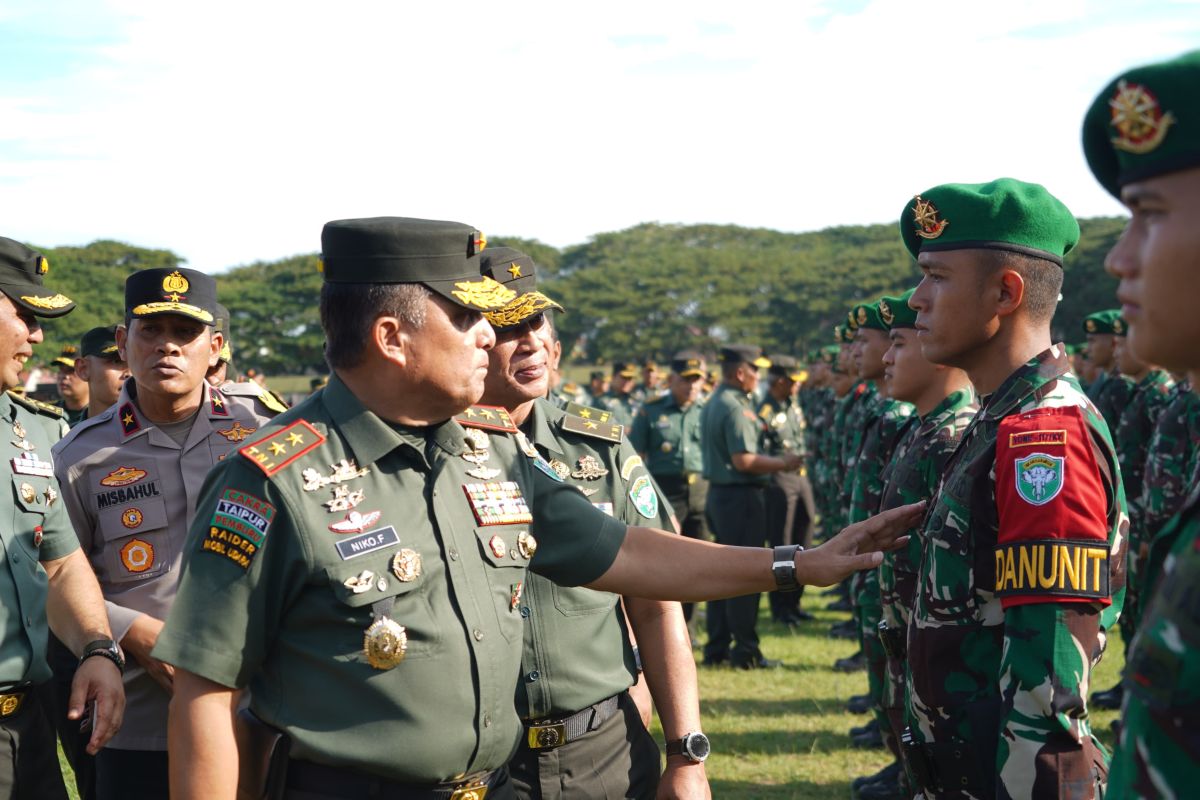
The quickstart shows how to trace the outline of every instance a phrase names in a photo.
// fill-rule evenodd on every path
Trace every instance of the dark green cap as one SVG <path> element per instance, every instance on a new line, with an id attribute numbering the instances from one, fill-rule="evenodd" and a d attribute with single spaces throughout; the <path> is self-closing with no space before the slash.
<path id="1" fill-rule="evenodd" d="M 745 344 L 731 344 L 719 348 L 718 362 L 722 364 L 735 364 L 746 363 L 756 367 L 771 367 L 771 362 L 763 356 L 761 347 Z"/>
<path id="2" fill-rule="evenodd" d="M 115 339 L 116 324 L 108 326 L 93 327 L 82 336 L 80 346 L 80 355 L 85 357 L 91 356 L 115 360 L 120 358 Z"/>
<path id="3" fill-rule="evenodd" d="M 493 327 L 501 329 L 513 327 L 520 324 L 529 318 L 548 309 L 563 311 L 562 306 L 536 289 L 536 267 L 531 257 L 515 249 L 503 247 L 486 248 L 481 255 L 480 264 L 481 274 L 491 278 L 516 293 L 516 297 L 499 310 L 484 312 Z"/>
<path id="4" fill-rule="evenodd" d="M 0 237 L 0 290 L 19 308 L 37 317 L 54 318 L 64 316 L 75 308 L 75 302 L 60 293 L 51 293 L 43 283 L 43 276 L 49 272 L 49 262 L 43 255 L 12 239 Z"/>
<path id="5" fill-rule="evenodd" d="M 882 321 L 891 329 L 904 328 L 915 328 L 917 312 L 908 306 L 908 302 L 915 292 L 915 288 L 907 291 L 899 297 L 885 296 L 879 302 L 879 310 Z"/>
<path id="6" fill-rule="evenodd" d="M 1085 317 L 1083 327 L 1085 333 L 1094 334 L 1115 334 L 1115 326 L 1120 317 L 1120 309 L 1111 309 L 1106 311 L 1095 312 Z"/>
<path id="7" fill-rule="evenodd" d="M 125 312 L 127 317 L 137 319 L 169 314 L 185 316 L 213 325 L 217 306 L 217 289 L 215 280 L 205 273 L 186 268 L 154 268 L 135 272 L 127 278 L 125 286 Z"/>
<path id="8" fill-rule="evenodd" d="M 635 362 L 629 361 L 615 361 L 612 367 L 612 375 L 628 378 L 636 378 L 638 375 L 638 368 Z"/>
<path id="9" fill-rule="evenodd" d="M 219 353 L 219 360 L 228 363 L 232 361 L 231 346 L 231 318 L 229 310 L 222 304 L 216 303 L 215 320 L 214 329 L 223 334 L 223 340 L 221 349 Z"/>
<path id="10" fill-rule="evenodd" d="M 855 328 L 863 328 L 874 329 L 884 331 L 888 331 L 888 325 L 883 321 L 878 304 L 857 304 L 851 312 L 851 316 L 855 324 Z"/>
<path id="11" fill-rule="evenodd" d="M 1113 321 L 1112 332 L 1115 336 L 1124 337 L 1128 334 L 1128 325 L 1123 317 L 1118 317 Z"/>
<path id="12" fill-rule="evenodd" d="M 1090 168 L 1097 179 L 1112 195 L 1119 197 L 1121 187 L 1128 183 L 1200 166 L 1200 49 L 1171 60 L 1131 69 L 1116 78 L 1097 97 L 1086 114 L 1083 129 L 1083 147 Z"/>
<path id="13" fill-rule="evenodd" d="M 326 223 L 322 232 L 322 254 L 320 268 L 326 283 L 420 283 L 458 306 L 479 311 L 489 311 L 501 308 L 515 298 L 517 293 L 480 273 L 480 255 L 487 244 L 484 235 L 473 227 L 455 222 L 396 217 L 339 220 Z"/>
<path id="14" fill-rule="evenodd" d="M 670 367 L 673 372 L 683 377 L 704 376 L 704 359 L 698 351 L 688 349 L 679 351 L 674 354 L 671 361 Z"/>
<path id="15" fill-rule="evenodd" d="M 900 221 L 900 229 L 906 248 L 915 259 L 921 251 L 945 251 L 967 249 L 994 249 L 1011 251 L 1049 260 L 1061 267 L 1064 255 L 1078 243 L 1080 232 L 1078 222 L 1066 206 L 1039 184 L 1028 183 L 1009 178 L 1001 178 L 984 184 L 944 184 L 917 195 L 904 206 Z"/>

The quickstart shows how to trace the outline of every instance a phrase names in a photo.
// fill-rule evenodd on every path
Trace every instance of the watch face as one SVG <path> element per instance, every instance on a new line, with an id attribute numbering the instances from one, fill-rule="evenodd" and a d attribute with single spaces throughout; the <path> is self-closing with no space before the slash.
<path id="1" fill-rule="evenodd" d="M 694 761 L 704 761 L 710 753 L 710 744 L 708 738 L 702 733 L 694 733 L 685 737 L 683 744 L 686 754 Z"/>

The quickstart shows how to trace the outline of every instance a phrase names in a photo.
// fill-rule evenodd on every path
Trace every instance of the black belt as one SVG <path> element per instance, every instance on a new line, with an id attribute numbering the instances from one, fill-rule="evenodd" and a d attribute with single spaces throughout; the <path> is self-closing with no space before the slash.
<path id="1" fill-rule="evenodd" d="M 916 742 L 911 727 L 905 729 L 901 737 L 902 748 L 914 782 L 920 790 L 938 794 L 982 789 L 987 778 L 974 759 L 971 747 L 965 742 L 935 743 L 931 744 Z"/>
<path id="2" fill-rule="evenodd" d="M 24 706 L 29 692 L 33 687 L 32 682 L 21 682 L 3 688 L 0 692 L 0 720 L 9 719 L 16 716 Z"/>
<path id="3" fill-rule="evenodd" d="M 537 751 L 553 749 L 574 740 L 595 729 L 618 712 L 620 695 L 615 695 L 562 719 L 542 719 L 527 722 L 525 741 L 529 749 Z"/>
<path id="4" fill-rule="evenodd" d="M 878 625 L 878 634 L 883 648 L 889 657 L 896 660 L 905 660 L 907 651 L 906 630 L 901 628 L 890 628 L 886 622 L 882 621 Z"/>
<path id="5" fill-rule="evenodd" d="M 328 766 L 293 758 L 288 763 L 286 783 L 287 788 L 335 797 L 381 800 L 483 800 L 490 790 L 507 778 L 507 768 L 465 776 L 458 780 L 429 785 L 412 784 L 393 781 L 354 770 Z"/>

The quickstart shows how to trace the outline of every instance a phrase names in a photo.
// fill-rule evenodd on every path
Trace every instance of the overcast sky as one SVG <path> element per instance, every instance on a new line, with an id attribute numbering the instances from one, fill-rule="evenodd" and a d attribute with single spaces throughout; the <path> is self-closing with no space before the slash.
<path id="1" fill-rule="evenodd" d="M 0 15 L 0 234 L 45 246 L 83 244 L 102 237 L 174 250 L 205 271 L 318 250 L 321 223 L 344 217 L 395 215 L 459 220 L 493 235 L 520 235 L 563 246 L 642 222 L 727 223 L 802 232 L 840 224 L 893 222 L 911 194 L 947 181 L 982 181 L 1005 175 L 1043 183 L 1081 217 L 1121 212 L 1088 173 L 1079 144 L 1081 118 L 1092 97 L 1121 69 L 1200 47 L 1200 2 L 1187 0 L 1139 3 L 1073 0 L 810 2 L 401 2 L 163 2 L 159 0 L 5 1 Z"/>

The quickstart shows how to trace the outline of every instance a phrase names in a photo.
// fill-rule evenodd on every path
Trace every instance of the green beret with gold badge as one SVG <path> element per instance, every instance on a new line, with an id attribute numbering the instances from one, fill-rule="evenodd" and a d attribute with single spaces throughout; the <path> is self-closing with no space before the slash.
<path id="1" fill-rule="evenodd" d="M 888 331 L 888 325 L 883 321 L 878 303 L 873 303 L 869 304 L 860 304 L 854 307 L 851 312 L 851 316 L 856 324 L 856 328 L 862 328 L 879 330 L 884 331 Z"/>
<path id="2" fill-rule="evenodd" d="M 1083 323 L 1084 332 L 1091 334 L 1115 334 L 1115 326 L 1120 317 L 1121 313 L 1119 309 L 1110 309 L 1093 313 L 1086 316 Z"/>
<path id="3" fill-rule="evenodd" d="M 917 311 L 909 307 L 908 302 L 915 292 L 914 288 L 897 297 L 891 296 L 885 296 L 881 298 L 878 304 L 881 318 L 889 329 L 908 328 L 915 328 Z"/>
<path id="4" fill-rule="evenodd" d="M 1127 336 L 1128 332 L 1128 325 L 1124 318 L 1119 316 L 1113 323 L 1112 333 L 1116 336 L 1123 337 Z"/>
<path id="5" fill-rule="evenodd" d="M 1128 70 L 1111 82 L 1099 95 L 1086 113 L 1083 128 L 1083 148 L 1091 171 L 1106 190 L 1117 197 L 1125 184 L 1200 166 L 1200 49 L 1169 60 Z"/>
<path id="6" fill-rule="evenodd" d="M 922 252 L 974 249 L 995 249 L 1015 252 L 1047 260 L 1061 266 L 1064 257 L 1078 242 L 1080 231 L 1077 220 L 1067 207 L 1041 185 L 1008 178 L 980 184 L 942 184 L 919 194 L 906 203 L 901 215 L 900 229 L 905 246 L 915 259 Z"/>
<path id="7" fill-rule="evenodd" d="M 330 221 L 322 229 L 322 253 L 319 267 L 326 283 L 358 283 L 365 284 L 420 283 L 447 300 L 461 307 L 478 311 L 492 311 L 503 307 L 516 297 L 516 292 L 480 273 L 480 256 L 487 243 L 481 231 L 462 223 L 399 217 L 376 217 Z"/>
<path id="8" fill-rule="evenodd" d="M 489 277 L 516 293 L 514 299 L 498 310 L 485 312 L 485 316 L 495 328 L 500 329 L 515 327 L 531 317 L 550 309 L 563 311 L 563 306 L 536 290 L 536 271 L 534 262 L 529 256 L 515 249 L 503 247 L 491 247 L 481 253 L 480 266 L 482 275 Z"/>
<path id="9" fill-rule="evenodd" d="M 43 255 L 12 239 L 0 237 L 0 289 L 18 308 L 38 317 L 53 318 L 64 316 L 75 308 L 75 302 L 61 293 L 50 291 L 43 283 L 43 276 L 49 272 L 49 262 Z"/>

